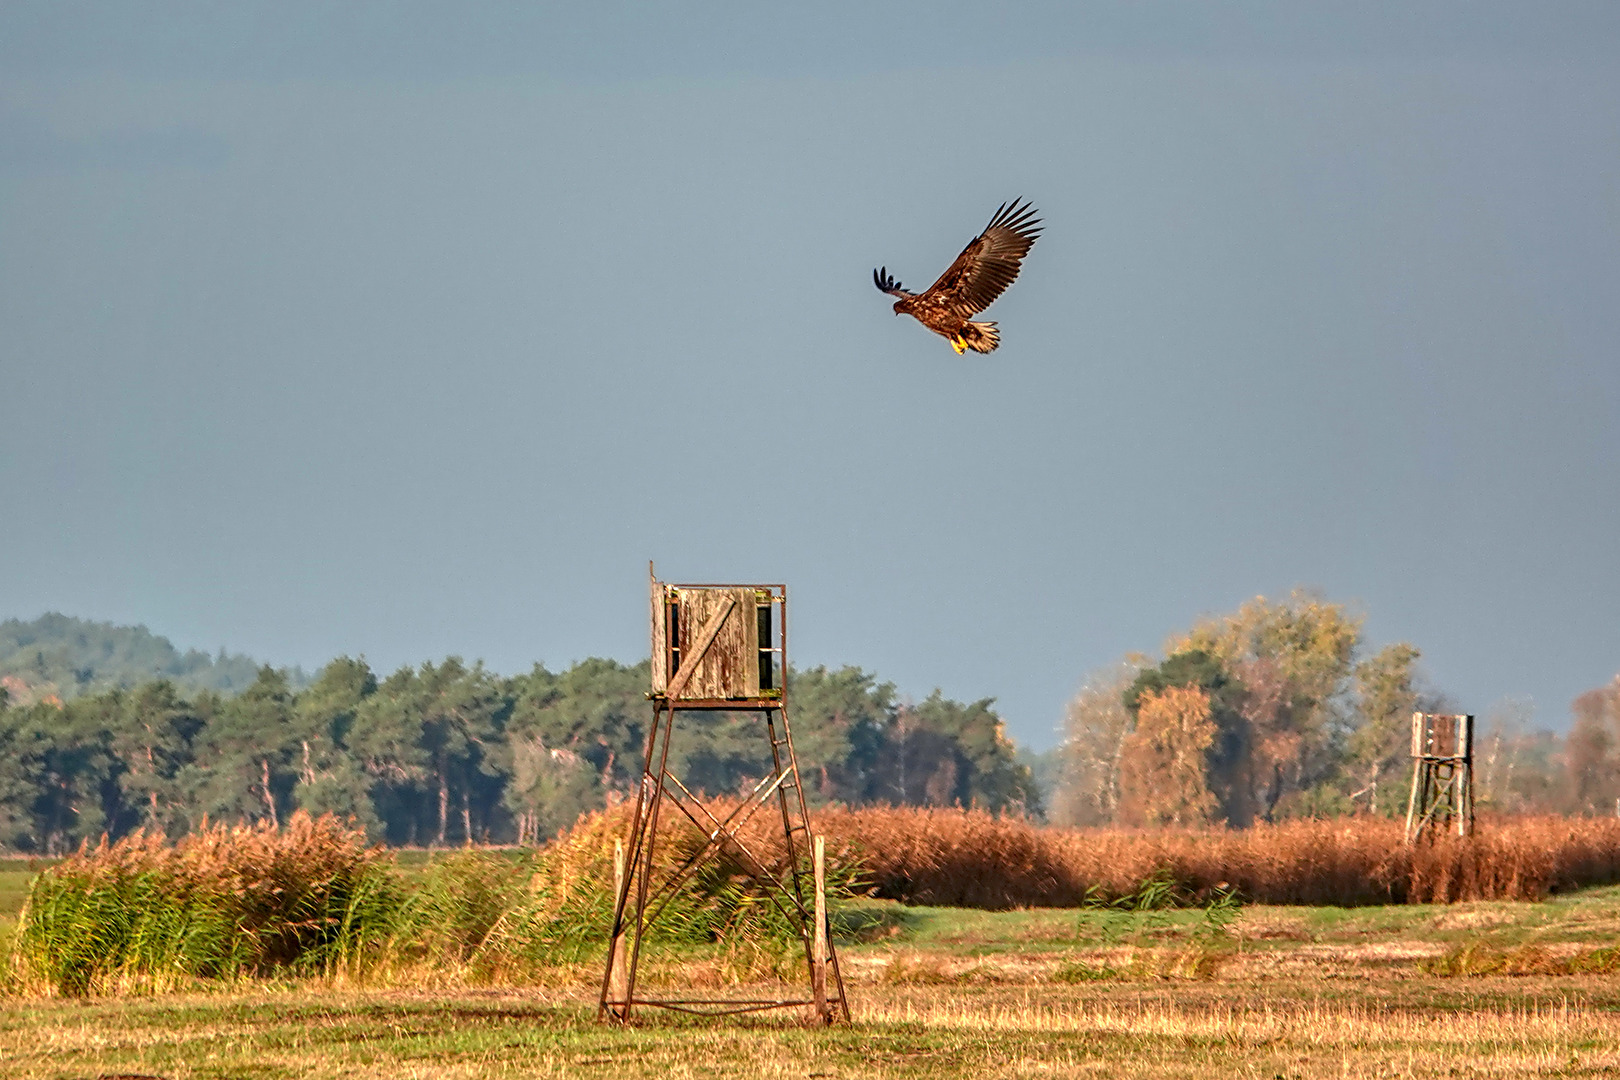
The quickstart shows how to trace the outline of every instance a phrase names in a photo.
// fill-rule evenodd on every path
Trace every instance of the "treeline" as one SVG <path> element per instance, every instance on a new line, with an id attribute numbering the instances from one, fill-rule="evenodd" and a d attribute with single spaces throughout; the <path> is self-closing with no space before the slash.
<path id="1" fill-rule="evenodd" d="M 353 819 L 374 839 L 397 845 L 453 845 L 465 842 L 538 842 L 590 810 L 612 805 L 634 793 L 650 717 L 648 667 L 592 658 L 557 673 L 542 667 L 509 679 L 454 658 L 401 669 L 380 680 L 362 660 L 332 660 L 305 689 L 295 688 L 286 672 L 263 666 L 245 690 L 230 697 L 214 691 L 182 692 L 171 679 L 16 706 L 0 691 L 0 848 L 54 855 L 106 834 L 116 839 L 140 828 L 178 838 L 207 822 L 284 822 L 298 809 Z M 1030 771 L 1018 763 L 990 699 L 965 704 L 934 694 L 916 705 L 901 701 L 892 685 L 856 668 L 790 672 L 790 716 L 808 797 L 818 802 L 1041 809 Z M 718 795 L 738 792 L 769 772 L 769 743 L 751 714 L 685 714 L 670 756 L 689 787 Z"/>
<path id="2" fill-rule="evenodd" d="M 0 849 L 54 854 L 106 833 L 115 838 L 143 828 L 177 837 L 208 821 L 282 823 L 298 808 L 353 818 L 375 839 L 398 845 L 453 845 L 467 840 L 537 843 L 589 810 L 610 806 L 633 791 L 650 716 L 648 667 L 598 659 L 506 678 L 453 658 L 377 677 L 362 661 L 339 657 L 314 677 L 260 666 L 239 694 L 195 685 L 198 678 L 237 683 L 243 658 L 182 654 L 147 632 L 49 616 L 32 624 L 0 623 L 0 656 L 30 673 L 0 682 Z M 1008 808 L 1065 825 L 1234 826 L 1304 817 L 1403 815 L 1410 784 L 1410 718 L 1412 711 L 1469 711 L 1421 682 L 1418 648 L 1403 642 L 1370 651 L 1356 616 L 1316 595 L 1299 592 L 1278 603 L 1261 598 L 1171 638 L 1161 657 L 1131 656 L 1092 676 L 1068 707 L 1063 746 L 1020 763 L 990 700 L 902 702 L 894 686 L 856 668 L 789 673 L 791 714 L 807 795 L 816 803 Z M 1510 705 L 1482 714 L 1475 742 L 1476 794 L 1481 808 L 1508 813 L 1620 814 L 1620 680 L 1578 697 L 1567 735 L 1530 728 L 1528 709 Z M 681 776 L 712 794 L 736 793 L 768 772 L 768 745 L 750 715 L 692 714 L 671 751 Z M 42 693 L 62 664 L 78 664 L 71 694 Z M 153 666 L 179 675 L 136 680 Z"/>
<path id="3" fill-rule="evenodd" d="M 1366 814 L 1389 817 L 1405 814 L 1410 788 L 1410 719 L 1413 712 L 1469 712 L 1420 682 L 1417 647 L 1401 642 L 1367 653 L 1359 618 L 1311 593 L 1297 592 L 1281 603 L 1258 598 L 1229 615 L 1206 619 L 1170 641 L 1162 659 L 1134 655 L 1091 677 L 1070 705 L 1051 817 L 1058 823 L 1082 825 L 1245 825 L 1288 818 Z M 1477 800 L 1482 808 L 1509 813 L 1620 814 L 1620 682 L 1620 678 L 1577 699 L 1568 736 L 1528 728 L 1527 710 L 1511 706 L 1480 716 L 1474 744 Z"/>

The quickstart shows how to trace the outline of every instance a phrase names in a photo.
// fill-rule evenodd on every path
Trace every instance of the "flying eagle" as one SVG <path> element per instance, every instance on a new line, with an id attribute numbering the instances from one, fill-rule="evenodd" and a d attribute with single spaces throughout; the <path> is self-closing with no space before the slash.
<path id="1" fill-rule="evenodd" d="M 1027 201 L 1021 206 L 1016 198 L 1011 204 L 1003 204 L 980 235 L 970 242 L 946 271 L 925 293 L 907 293 L 885 268 L 874 270 L 874 281 L 880 291 L 901 298 L 892 306 L 895 314 L 910 314 L 927 328 L 949 339 L 959 356 L 968 348 L 986 354 L 998 347 L 999 337 L 995 322 L 973 322 L 970 317 L 987 308 L 1018 276 L 1022 258 L 1027 254 L 1040 233 L 1040 221 Z"/>

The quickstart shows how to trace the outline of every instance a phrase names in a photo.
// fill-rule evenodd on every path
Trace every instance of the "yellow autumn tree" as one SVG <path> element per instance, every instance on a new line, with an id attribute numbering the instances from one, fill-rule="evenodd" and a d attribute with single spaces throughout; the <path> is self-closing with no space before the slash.
<path id="1" fill-rule="evenodd" d="M 1304 791 L 1330 777 L 1340 763 L 1334 738 L 1353 670 L 1363 618 L 1309 590 L 1297 589 L 1281 602 L 1258 596 L 1230 614 L 1201 620 L 1188 633 L 1167 643 L 1166 655 L 1201 653 L 1214 658 L 1237 685 L 1236 691 L 1216 700 L 1218 746 L 1210 756 L 1211 782 L 1227 822 L 1238 827 L 1288 811 L 1287 799 L 1298 800 Z M 1236 712 L 1221 711 L 1229 699 Z"/>
<path id="2" fill-rule="evenodd" d="M 1199 687 L 1170 687 L 1141 695 L 1136 728 L 1126 739 L 1121 757 L 1119 816 L 1125 824 L 1189 826 L 1207 824 L 1218 800 L 1209 788 L 1207 755 L 1216 733 L 1209 694 Z"/>

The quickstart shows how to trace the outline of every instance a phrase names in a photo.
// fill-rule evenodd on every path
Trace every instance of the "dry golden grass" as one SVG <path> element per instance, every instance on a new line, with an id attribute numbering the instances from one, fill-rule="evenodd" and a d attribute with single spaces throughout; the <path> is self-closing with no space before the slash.
<path id="1" fill-rule="evenodd" d="M 1265 998 L 1198 988 L 1198 993 L 1124 997 L 1091 987 L 1028 988 L 898 987 L 858 997 L 855 1024 L 823 1031 L 768 1021 L 691 1022 L 658 1014 L 628 1030 L 595 1024 L 590 1000 L 581 994 L 303 993 L 277 991 L 76 1005 L 42 1003 L 0 1014 L 0 1056 L 6 1076 L 24 1080 L 140 1074 L 174 1080 L 250 1076 L 257 1080 L 411 1077 L 421 1080 L 493 1080 L 511 1077 L 699 1078 L 724 1077 L 910 1078 L 1185 1077 L 1329 1078 L 1603 1076 L 1620 1071 L 1620 1019 L 1611 996 L 1583 1003 L 1549 997 L 1543 988 L 1512 1005 L 1498 993 L 1436 1003 L 1413 997 L 1383 1002 L 1332 1000 L 1304 987 L 1286 987 Z"/>

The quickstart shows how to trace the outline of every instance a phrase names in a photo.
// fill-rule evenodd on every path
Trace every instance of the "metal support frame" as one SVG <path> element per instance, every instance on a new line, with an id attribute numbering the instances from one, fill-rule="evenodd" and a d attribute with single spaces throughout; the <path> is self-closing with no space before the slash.
<path id="1" fill-rule="evenodd" d="M 1471 835 L 1474 827 L 1474 803 L 1472 755 L 1473 716 L 1414 713 L 1412 719 L 1412 752 L 1414 771 L 1406 823 L 1406 842 L 1411 845 L 1424 836 L 1453 831 L 1460 837 Z"/>
<path id="2" fill-rule="evenodd" d="M 651 695 L 653 716 L 629 836 L 615 859 L 616 898 L 599 1003 L 598 1019 L 626 1024 L 638 1005 L 714 1017 L 804 1006 L 809 1022 L 827 1024 L 851 1019 L 826 910 L 821 838 L 813 836 L 789 727 L 786 687 L 772 688 L 772 696 L 747 699 L 683 699 L 685 685 L 732 609 L 727 605 L 700 632 L 664 692 Z M 654 998 L 638 994 L 637 971 L 646 934 L 678 888 L 705 863 L 728 850 L 765 889 L 768 897 L 798 928 L 805 950 L 809 986 L 807 997 L 759 998 L 688 997 Z M 670 745 L 676 736 L 676 714 L 694 711 L 752 712 L 762 719 L 771 750 L 772 774 L 760 780 L 740 804 L 720 817 L 669 768 Z M 658 880 L 656 854 L 662 812 L 666 805 L 683 815 L 708 840 L 695 854 Z M 786 860 L 779 866 L 768 865 L 740 836 L 744 825 L 774 801 L 782 823 Z M 786 589 L 783 585 L 757 586 L 778 608 L 778 652 L 783 676 L 786 672 Z M 681 588 L 748 588 L 744 586 L 677 586 Z"/>

